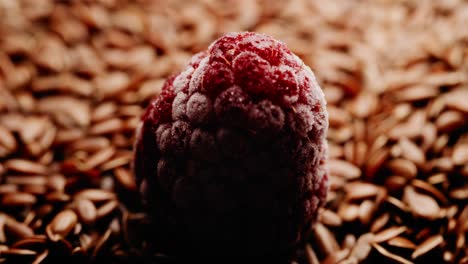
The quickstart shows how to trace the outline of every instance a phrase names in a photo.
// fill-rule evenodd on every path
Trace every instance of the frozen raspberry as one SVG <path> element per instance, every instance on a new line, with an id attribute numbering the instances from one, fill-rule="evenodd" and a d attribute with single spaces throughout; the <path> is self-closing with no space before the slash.
<path id="1" fill-rule="evenodd" d="M 134 170 L 136 179 L 153 221 L 153 241 L 158 250 L 173 256 L 199 257 L 207 260 L 260 257 L 282 259 L 287 259 L 307 229 L 317 216 L 318 209 L 325 201 L 328 183 L 326 167 L 327 145 L 325 137 L 328 125 L 324 96 L 310 69 L 282 43 L 262 34 L 248 32 L 227 34 L 216 41 L 206 51 L 195 55 L 184 70 L 179 74 L 167 80 L 160 95 L 148 106 L 137 131 L 135 146 Z"/>

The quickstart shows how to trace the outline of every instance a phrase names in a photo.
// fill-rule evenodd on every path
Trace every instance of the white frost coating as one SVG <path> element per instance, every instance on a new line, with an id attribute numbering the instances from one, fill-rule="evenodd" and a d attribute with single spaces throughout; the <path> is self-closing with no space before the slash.
<path id="1" fill-rule="evenodd" d="M 190 95 L 199 90 L 201 90 L 199 88 L 202 84 L 203 79 L 203 75 L 205 72 L 207 67 L 209 67 L 208 63 L 209 59 L 209 57 L 208 56 L 201 60 L 199 65 L 197 69 L 193 72 L 189 85 L 189 95 Z"/>
<path id="2" fill-rule="evenodd" d="M 284 54 L 286 55 L 288 59 L 290 59 L 296 63 L 297 65 L 302 67 L 303 64 L 305 67 L 305 63 L 296 55 L 292 53 L 290 54 Z M 299 68 L 299 72 L 300 71 L 303 69 Z"/>
<path id="3" fill-rule="evenodd" d="M 162 153 L 165 153 L 169 147 L 171 142 L 170 143 L 171 134 L 170 136 L 171 130 L 171 126 L 168 124 L 163 124 L 159 126 L 156 131 L 156 143 L 159 149 Z"/>
<path id="4" fill-rule="evenodd" d="M 181 93 L 177 93 L 176 97 L 174 99 L 172 106 L 172 117 L 174 120 L 178 120 L 184 118 L 186 114 L 186 107 L 188 98 L 187 94 L 180 92 Z"/>
<path id="5" fill-rule="evenodd" d="M 197 92 L 192 95 L 188 101 L 187 106 L 187 116 L 190 121 L 196 124 L 202 123 L 208 120 L 209 115 L 212 111 L 212 105 L 211 101 L 207 96 Z"/>
<path id="6" fill-rule="evenodd" d="M 192 67 L 187 67 L 184 71 L 179 74 L 174 80 L 173 84 L 173 88 L 175 93 L 179 93 L 180 92 L 189 85 L 190 77 L 190 76 L 194 70 L 194 68 Z"/>
<path id="7" fill-rule="evenodd" d="M 293 107 L 295 108 L 295 112 L 291 112 L 290 114 L 290 118 L 291 126 L 296 132 L 303 135 L 307 135 L 307 133 L 313 129 L 315 124 L 315 116 L 311 109 L 309 105 L 301 104 L 297 104 Z"/>
<path id="8" fill-rule="evenodd" d="M 280 44 L 280 42 L 278 41 L 273 40 L 266 35 L 264 34 L 257 34 L 249 36 L 245 36 L 242 41 L 238 44 L 250 44 L 256 48 L 261 50 L 264 49 L 271 48 L 276 44 Z M 260 36 L 263 38 L 259 39 L 259 37 Z"/>

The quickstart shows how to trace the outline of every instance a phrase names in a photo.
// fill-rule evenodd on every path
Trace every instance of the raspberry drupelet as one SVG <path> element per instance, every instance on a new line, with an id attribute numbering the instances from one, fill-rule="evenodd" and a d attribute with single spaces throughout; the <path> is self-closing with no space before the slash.
<path id="1" fill-rule="evenodd" d="M 282 43 L 264 34 L 247 32 L 227 34 L 211 44 L 208 50 L 194 55 L 184 70 L 166 81 L 160 95 L 151 102 L 142 118 L 136 134 L 134 168 L 136 180 L 153 221 L 153 241 L 157 249 L 171 256 L 211 259 L 265 257 L 273 259 L 286 259 L 291 256 L 294 247 L 317 217 L 318 208 L 324 204 L 328 187 L 328 177 L 326 168 L 328 119 L 324 96 L 311 70 Z"/>

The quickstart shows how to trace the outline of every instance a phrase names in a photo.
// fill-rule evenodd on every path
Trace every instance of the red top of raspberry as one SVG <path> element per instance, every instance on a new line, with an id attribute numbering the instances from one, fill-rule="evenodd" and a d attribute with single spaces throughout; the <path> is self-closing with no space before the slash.
<path id="1" fill-rule="evenodd" d="M 324 96 L 310 69 L 282 43 L 266 35 L 250 32 L 228 34 L 218 39 L 205 51 L 195 55 L 182 72 L 167 80 L 160 95 L 148 106 L 136 135 L 134 169 L 137 182 L 155 220 L 161 247 L 176 255 L 181 244 L 185 244 L 191 253 L 205 256 L 209 254 L 248 256 L 257 255 L 286 254 L 299 239 L 304 229 L 317 215 L 319 206 L 324 203 L 327 189 L 327 173 L 325 167 L 327 148 L 325 137 L 328 124 Z"/>

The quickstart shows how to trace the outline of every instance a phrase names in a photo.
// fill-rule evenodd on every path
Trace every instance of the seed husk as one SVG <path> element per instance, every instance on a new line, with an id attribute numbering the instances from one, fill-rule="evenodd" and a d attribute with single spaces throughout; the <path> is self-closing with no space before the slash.
<path id="1" fill-rule="evenodd" d="M 312 230 L 315 235 L 315 238 L 319 248 L 320 248 L 321 252 L 324 252 L 326 256 L 333 253 L 334 252 L 339 249 L 339 246 L 335 238 L 331 232 L 323 225 L 319 223 L 316 223 L 313 228 Z"/>
<path id="2" fill-rule="evenodd" d="M 76 214 L 72 210 L 66 209 L 56 215 L 49 225 L 47 226 L 46 231 L 50 240 L 57 241 L 67 236 L 73 229 L 77 223 L 78 219 Z"/>
<path id="3" fill-rule="evenodd" d="M 309 243 L 305 247 L 305 252 L 307 260 L 309 264 L 320 264 L 320 263 L 316 254 Z"/>
<path id="4" fill-rule="evenodd" d="M 381 231 L 380 232 L 375 234 L 373 242 L 375 243 L 379 243 L 387 241 L 404 233 L 407 229 L 405 226 L 401 226 L 397 227 L 398 226 L 394 226 L 392 227 L 391 227 Z"/>
<path id="5" fill-rule="evenodd" d="M 135 181 L 133 177 L 129 171 L 125 169 L 120 167 L 121 168 L 116 168 L 114 171 L 115 178 L 116 178 L 118 182 L 128 190 L 133 191 L 135 191 L 137 188 Z"/>
<path id="6" fill-rule="evenodd" d="M 405 189 L 403 198 L 406 204 L 408 204 L 412 212 L 417 216 L 429 219 L 434 219 L 439 217 L 440 208 L 435 199 L 430 196 L 424 195 L 425 194 L 420 194 L 415 191 L 413 187 L 407 186 Z"/>
<path id="7" fill-rule="evenodd" d="M 34 231 L 27 225 L 23 223 L 19 222 L 12 218 L 8 216 L 6 216 L 5 221 L 5 229 L 10 232 L 12 233 L 19 238 L 22 239 L 30 237 L 34 235 Z"/>
<path id="8" fill-rule="evenodd" d="M 324 224 L 328 226 L 340 226 L 342 223 L 342 221 L 340 217 L 334 212 L 330 210 L 326 209 L 325 210 L 321 210 L 321 211 L 319 214 L 319 221 Z"/>
<path id="9" fill-rule="evenodd" d="M 347 194 L 347 198 L 351 200 L 357 199 L 356 200 L 368 198 L 376 196 L 379 192 L 380 188 L 373 184 L 362 182 L 352 182 L 345 185 L 344 188 Z"/>
<path id="10" fill-rule="evenodd" d="M 397 236 L 398 237 L 391 238 L 387 243 L 392 246 L 409 249 L 415 249 L 416 247 L 416 245 L 411 241 L 406 238 Z"/>
<path id="11" fill-rule="evenodd" d="M 415 248 L 415 249 L 411 256 L 413 260 L 427 253 L 441 244 L 444 240 L 442 236 L 440 235 L 435 235 L 428 238 L 423 242 Z"/>
<path id="12" fill-rule="evenodd" d="M 36 203 L 37 200 L 35 196 L 29 193 L 18 193 L 14 192 L 16 193 L 9 193 L 3 196 L 3 197 L 1 201 L 4 206 L 30 206 Z"/>
<path id="13" fill-rule="evenodd" d="M 92 224 L 96 220 L 97 214 L 95 205 L 89 200 L 85 199 L 77 199 L 75 203 L 76 203 L 76 210 L 79 217 L 82 222 L 86 224 Z"/>
<path id="14" fill-rule="evenodd" d="M 31 174 L 37 174 L 42 175 L 47 173 L 47 169 L 44 165 L 27 160 L 21 159 L 10 159 L 6 162 L 5 163 L 5 167 L 9 170 L 10 170 L 22 173 Z"/>
<path id="15" fill-rule="evenodd" d="M 368 234 L 361 235 L 352 249 L 350 255 L 351 256 L 355 257 L 358 261 L 361 261 L 365 259 L 369 254 L 371 250 L 371 243 L 373 239 L 374 235 L 371 233 L 366 233 Z"/>
<path id="16" fill-rule="evenodd" d="M 331 174 L 349 179 L 354 179 L 359 177 L 361 173 L 360 169 L 352 164 L 348 162 L 340 160 L 329 160 L 328 164 L 329 168 Z"/>
<path id="17" fill-rule="evenodd" d="M 101 202 L 113 199 L 115 199 L 115 194 L 111 192 L 98 189 L 87 189 L 81 191 L 76 194 L 75 195 L 76 198 L 80 198 L 87 199 L 93 202 Z"/>
<path id="18" fill-rule="evenodd" d="M 392 160 L 387 163 L 387 167 L 395 174 L 403 176 L 410 179 L 416 177 L 417 172 L 417 168 L 415 164 L 408 160 L 404 159 L 395 159 L 393 160 Z"/>
<path id="19" fill-rule="evenodd" d="M 377 243 L 373 243 L 372 245 L 378 252 L 387 257 L 399 263 L 406 264 L 412 264 L 413 262 L 406 259 L 398 255 L 392 253 L 387 250 L 378 244 Z"/>
<path id="20" fill-rule="evenodd" d="M 96 215 L 97 213 L 97 219 L 103 218 L 104 217 L 108 215 L 117 208 L 119 204 L 118 201 L 112 200 L 101 206 L 102 207 L 97 208 Z"/>

